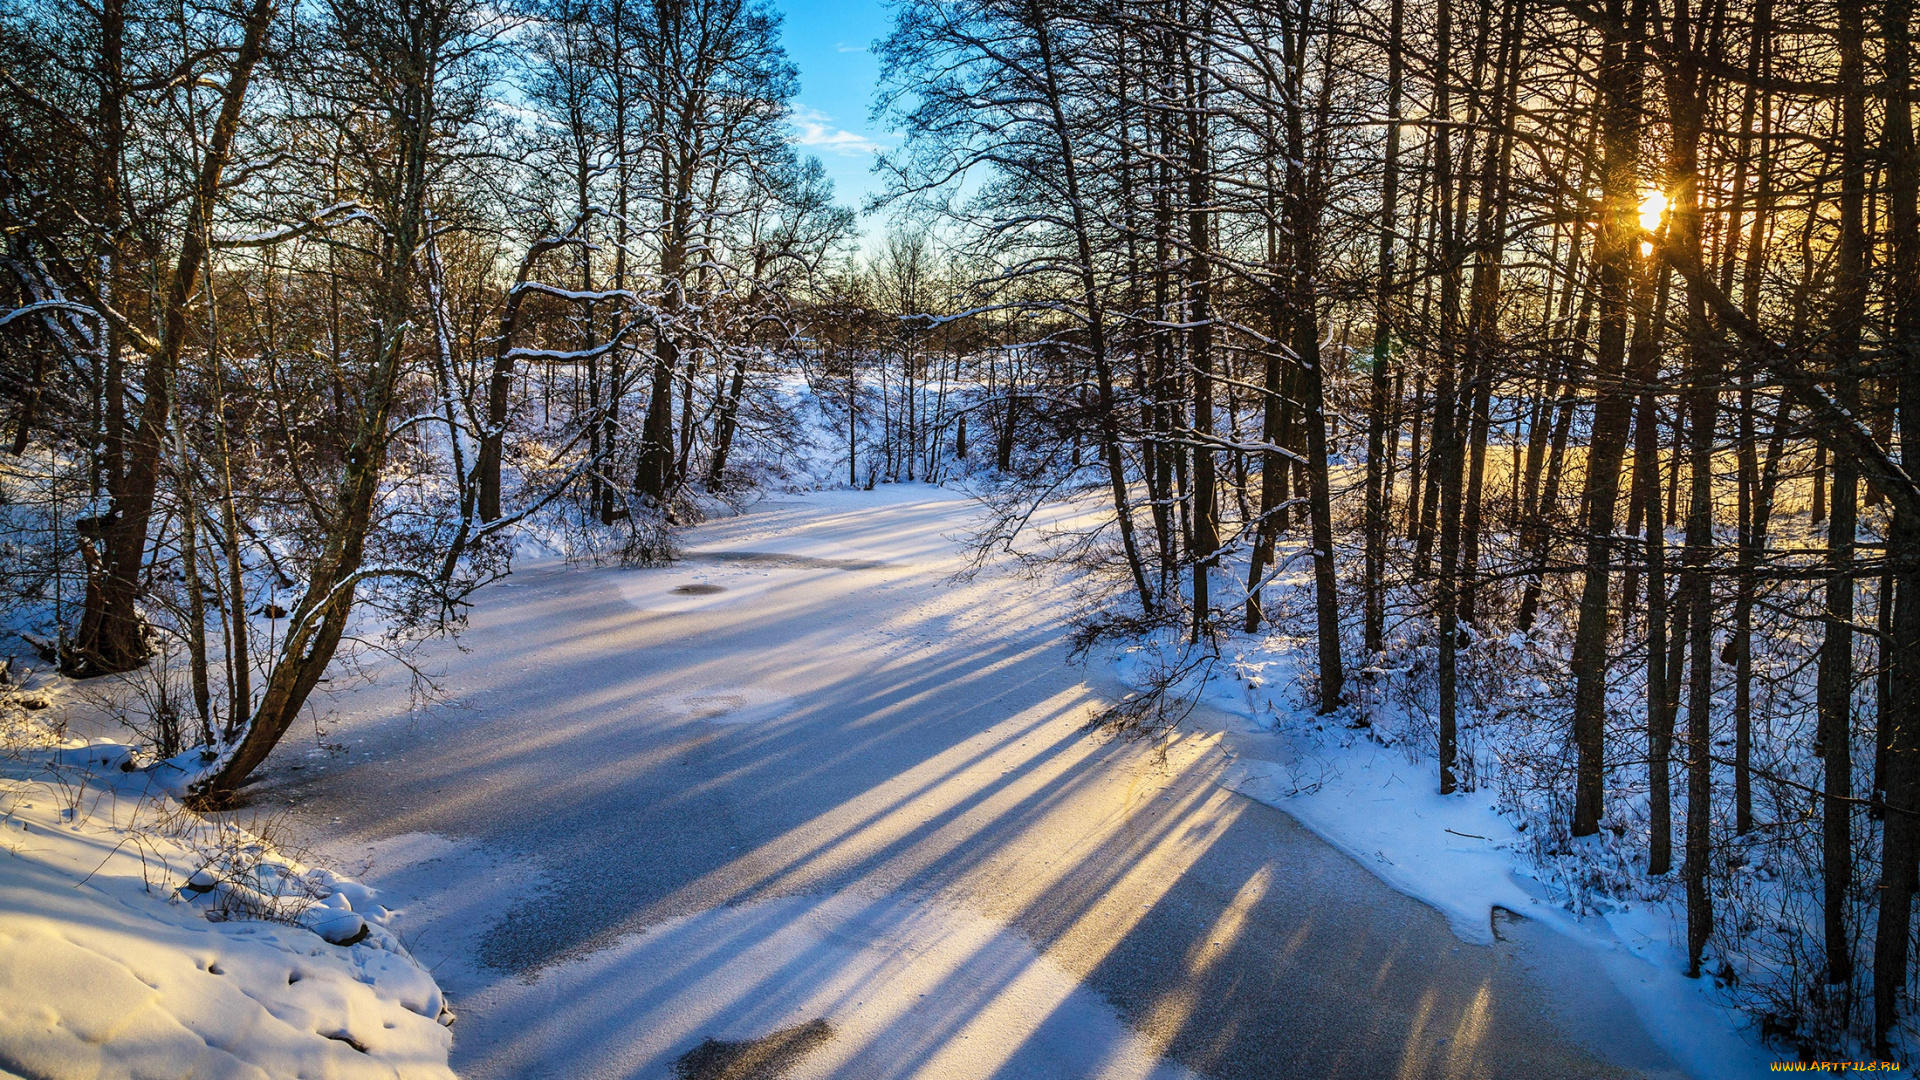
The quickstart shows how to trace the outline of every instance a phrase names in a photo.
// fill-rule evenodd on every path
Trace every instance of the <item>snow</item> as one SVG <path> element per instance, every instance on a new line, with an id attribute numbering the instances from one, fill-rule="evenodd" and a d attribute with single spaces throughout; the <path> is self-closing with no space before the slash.
<path id="1" fill-rule="evenodd" d="M 464 1004 L 456 1059 L 466 1080 L 661 1077 L 704 1039 L 746 1040 L 823 1019 L 832 1035 L 781 1076 L 791 1080 L 979 1077 L 1108 1080 L 1188 1080 L 1192 1073 L 1166 1061 L 1106 1000 L 1014 928 L 947 899 L 870 885 L 733 901 L 648 922 L 644 929 L 526 974 L 498 970 L 477 959 L 505 914 L 549 904 L 555 886 L 538 867 L 461 837 L 414 832 L 332 849 L 385 891 L 408 896 L 409 937 Z M 945 576 L 965 565 L 957 536 L 972 514 L 969 495 L 920 483 L 817 493 L 695 529 L 682 561 L 666 568 L 596 570 L 634 610 L 675 621 L 668 632 L 694 634 L 702 618 L 753 619 L 771 627 L 805 627 L 832 598 L 895 586 L 912 574 Z M 978 786 L 998 786 L 1020 761 L 1029 718 L 1009 718 L 740 859 L 738 866 L 768 865 L 807 880 L 851 866 L 909 837 L 926 815 L 965 809 Z M 900 651 L 899 628 L 865 625 L 825 642 L 809 635 L 819 673 L 775 683 L 751 668 L 802 664 L 797 653 L 680 672 L 624 721 L 702 725 L 718 739 L 759 737 L 761 730 L 822 712 L 819 696 L 803 692 L 845 651 L 885 658 Z M 587 754 L 607 762 L 632 751 L 632 732 L 595 734 Z M 962 593 L 938 608 L 974 618 Z M 560 637 L 559 628 L 521 626 L 541 640 Z M 619 875 L 610 871 L 605 888 L 616 904 Z M 1034 798 L 1047 777 L 1022 778 Z M 596 697 L 594 687 L 576 686 L 581 701 Z"/>
<path id="2" fill-rule="evenodd" d="M 1312 643 L 1276 636 L 1261 644 L 1242 642 L 1243 651 L 1184 688 L 1202 702 L 1191 722 L 1216 734 L 1228 763 L 1215 778 L 1219 785 L 1285 811 L 1395 889 L 1437 908 L 1462 941 L 1485 945 L 1499 937 L 1502 918 L 1525 918 L 1590 952 L 1650 1036 L 1692 1076 L 1704 1080 L 1763 1071 L 1780 1056 L 1753 1044 L 1741 1031 L 1745 1021 L 1708 979 L 1687 979 L 1683 914 L 1656 903 L 1607 904 L 1581 916 L 1569 911 L 1560 892 L 1532 875 L 1514 821 L 1497 810 L 1487 792 L 1438 795 L 1437 766 L 1431 756 L 1384 744 L 1369 731 L 1349 729 L 1341 716 L 1318 717 L 1292 700 L 1301 675 L 1313 668 Z M 1124 653 L 1116 661 L 1123 681 L 1142 686 L 1148 665 L 1160 663 L 1156 649 L 1147 645 Z"/>
<path id="3" fill-rule="evenodd" d="M 407 896 L 407 938 L 463 1004 L 455 1060 L 467 1079 L 668 1077 L 676 1060 L 708 1039 L 743 1040 L 823 1020 L 832 1034 L 783 1076 L 794 1078 L 1086 1077 L 1090 1080 L 1187 1080 L 1074 970 L 1013 926 L 949 895 L 925 894 L 855 872 L 868 861 L 910 842 L 916 852 L 961 842 L 977 815 L 1021 805 L 1100 743 L 1077 738 L 1077 717 L 1043 712 L 1074 751 L 1028 775 L 1032 716 L 968 717 L 960 742 L 892 777 L 847 780 L 846 802 L 746 850 L 730 853 L 715 879 L 761 867 L 788 884 L 749 890 L 708 907 L 646 915 L 640 928 L 525 970 L 503 970 L 487 960 L 528 916 L 605 904 L 644 914 L 623 861 L 609 857 L 603 874 L 557 882 L 544 858 L 464 836 L 414 831 L 356 842 L 327 841 L 330 854 L 387 895 Z M 852 724 L 910 723 L 922 703 L 902 704 L 892 717 L 873 717 L 875 682 L 846 686 L 860 704 L 846 707 L 819 689 L 838 686 L 850 658 L 873 663 L 872 671 L 909 673 L 906 611 L 890 626 L 863 619 L 816 628 L 823 610 L 855 603 L 892 613 L 890 590 L 917 574 L 923 587 L 965 566 L 957 535 L 972 515 L 967 494 L 917 484 L 811 494 L 693 530 L 683 561 L 665 568 L 589 570 L 580 576 L 674 641 L 742 622 L 767 633 L 767 650 L 673 668 L 641 690 L 635 671 L 609 672 L 606 686 L 566 683 L 556 713 L 583 733 L 581 744 L 550 744 L 543 758 L 569 756 L 556 781 L 577 788 L 651 758 L 649 729 L 725 746 L 752 745 L 844 707 Z M 560 626 L 508 615 L 536 589 L 528 580 L 492 601 L 527 641 L 559 641 Z M 978 594 L 929 590 L 939 600 L 915 616 L 980 620 Z M 575 790 L 566 815 L 587 829 L 612 807 Z M 543 659 L 519 657 L 518 680 L 549 678 Z M 584 709 L 608 700 L 622 723 L 603 727 Z M 777 652 L 778 635 L 798 632 L 812 653 Z M 608 635 L 597 614 L 563 606 L 540 618 L 582 617 Z M 463 804 L 494 800 L 478 786 L 455 796 Z M 1029 602 L 998 586 L 991 593 L 1025 609 Z M 922 838 L 918 833 L 961 813 L 967 816 Z M 542 723 L 543 743 L 568 733 Z M 724 587 L 722 592 L 679 592 L 687 585 Z M 981 633 L 997 638 L 1006 627 L 983 622 Z"/>
<path id="4" fill-rule="evenodd" d="M 635 300 L 635 294 L 626 289 L 594 290 L 572 290 L 536 281 L 526 281 L 515 286 L 511 291 L 515 294 L 533 292 L 562 299 L 576 301 L 598 302 L 616 299 Z"/>
<path id="5" fill-rule="evenodd" d="M 1147 746 L 1089 737 L 1085 720 L 1119 689 L 1104 671 L 1067 668 L 1063 623 L 1078 607 L 1068 575 L 992 565 L 970 578 L 961 536 L 977 514 L 966 493 L 905 484 L 787 496 L 687 531 L 682 562 L 652 569 L 529 567 L 482 598 L 462 645 L 431 659 L 459 701 L 415 710 L 399 679 L 387 698 L 360 688 L 329 742 L 262 786 L 291 803 L 329 859 L 407 907 L 397 927 L 462 1007 L 453 1061 L 465 1078 L 664 1078 L 705 1040 L 751 1040 L 821 1022 L 831 1032 L 785 1075 L 796 1077 L 1183 1077 L 1219 1045 L 1245 1061 L 1319 1063 L 1336 1042 L 1379 1057 L 1385 1074 L 1472 1070 L 1541 1047 L 1542 1075 L 1605 1075 L 1586 1040 L 1561 1037 L 1544 994 L 1505 977 L 1512 946 L 1480 951 L 1456 943 L 1439 917 L 1358 872 L 1344 856 L 1207 778 L 1253 759 L 1245 744 L 1279 737 L 1250 725 L 1230 761 L 1218 735 L 1189 734 L 1163 759 Z M 1603 1035 L 1637 1041 L 1648 1075 L 1675 1076 L 1622 1001 Z M 1392 987 L 1355 990 L 1390 968 Z M 1063 524 L 1049 508 L 1036 527 Z"/>
<path id="6" fill-rule="evenodd" d="M 968 566 L 959 538 L 974 513 L 964 492 L 905 484 L 788 499 L 693 529 L 682 562 L 648 570 L 561 571 L 578 584 L 536 605 L 537 577 L 502 584 L 478 616 L 511 625 L 518 653 L 472 638 L 481 669 L 460 675 L 461 695 L 481 704 L 517 694 L 472 755 L 446 743 L 399 767 L 422 781 L 382 794 L 349 780 L 358 839 L 327 851 L 369 884 L 306 868 L 238 829 L 189 816 L 162 794 L 195 769 L 192 760 L 145 765 L 113 740 L 70 741 L 6 767 L 0 862 L 0 1065 L 25 1075 L 447 1076 L 450 1051 L 468 1079 L 663 1077 L 704 1039 L 746 1040 L 826 1026 L 788 1077 L 1188 1077 L 1142 1027 L 1138 1000 L 1119 1004 L 1088 987 L 1091 968 L 1135 926 L 1188 910 L 1231 963 L 1240 928 L 1273 884 L 1265 866 L 1228 888 L 1230 909 L 1194 908 L 1188 874 L 1250 798 L 1282 809 L 1398 891 L 1435 907 L 1463 941 L 1525 940 L 1528 967 L 1578 969 L 1555 990 L 1562 1029 L 1605 1015 L 1578 1039 L 1650 1075 L 1669 1076 L 1674 1058 L 1695 1078 L 1745 1074 L 1762 1061 L 1706 986 L 1682 978 L 1673 918 L 1643 904 L 1577 918 L 1520 863 L 1521 833 L 1483 795 L 1438 797 L 1429 761 L 1293 707 L 1287 696 L 1310 665 L 1311 644 L 1278 636 L 1219 667 L 1165 777 L 1108 776 L 1098 788 L 1067 782 L 1101 747 L 1080 729 L 1093 695 L 1038 646 L 1076 606 L 1072 586 L 987 571 L 967 584 L 935 588 Z M 1167 805 L 1185 824 L 1100 887 L 1109 905 L 1082 917 L 1070 942 L 1034 938 L 1016 916 L 1086 884 L 1068 875 L 1139 818 L 1104 806 L 1186 773 L 1212 798 Z M 688 779 L 686 807 L 729 820 L 671 842 L 720 841 L 658 891 L 613 844 L 652 843 L 608 817 L 639 814 L 617 782 L 662 764 Z M 1065 830 L 1022 838 L 1028 854 L 991 853 L 980 840 L 1039 805 Z M 920 866 L 973 866 L 1027 865 L 1031 878 L 996 870 L 962 887 L 907 887 Z M 496 966 L 501 940 L 531 928 L 565 947 L 522 967 Z M 964 733 L 879 764 L 871 755 L 905 731 L 924 739 L 938 716 Z M 576 939 L 535 926 L 604 909 L 623 914 Z M 413 817 L 421 794 L 457 776 L 443 802 L 474 817 Z M 566 629 L 592 635 L 614 664 L 579 663 Z M 454 737 L 421 720 L 388 753 Z M 458 1048 L 443 1024 L 443 984 L 463 1003 Z M 692 753 L 721 756 L 726 771 L 678 773 Z M 208 920 L 214 912 L 266 911 L 281 919 Z M 1076 511 L 1048 508 L 1035 525 L 1057 529 Z M 1403 981 L 1432 977 L 1421 956 L 1401 966 Z M 1136 683 L 1149 654 L 1136 651 L 1119 666 Z M 408 831 L 377 837 L 373 826 L 404 814 Z M 483 704 L 458 719 L 461 729 L 492 722 Z M 583 850 L 592 873 L 545 853 Z M 1300 563 L 1275 588 L 1311 588 Z M 1604 1009 L 1581 981 L 1618 987 Z M 1034 698 L 1017 709 L 1000 701 L 1018 686 Z M 814 792 L 759 800 L 765 785 Z M 552 821 L 529 799 L 566 803 Z M 80 802 L 60 784 L 86 773 Z M 651 660 L 645 643 L 687 652 Z M 770 811 L 777 827 L 743 820 Z"/>
<path id="7" fill-rule="evenodd" d="M 749 601 L 764 602 L 769 594 L 805 581 L 809 575 L 797 572 L 709 569 L 701 568 L 686 572 L 659 574 L 636 572 L 622 574 L 617 582 L 625 600 L 638 610 L 666 614 L 680 614 L 733 606 Z"/>
<path id="8" fill-rule="evenodd" d="M 431 832 L 406 832 L 357 844 L 330 843 L 331 854 L 389 896 L 409 896 L 403 923 L 420 956 L 464 1002 L 456 1060 L 467 1079 L 667 1077 L 675 1060 L 704 1040 L 748 1040 L 823 1019 L 832 1035 L 782 1076 L 1078 1078 L 1093 1080 L 1187 1080 L 1191 1072 L 1167 1062 L 1074 972 L 1010 925 L 951 899 L 870 883 L 763 896 L 760 889 L 705 908 L 646 918 L 641 929 L 527 970 L 502 970 L 481 958 L 514 921 L 576 903 L 640 907 L 624 889 L 626 866 L 562 886 L 538 857 L 515 857 L 494 844 Z M 669 567 L 585 571 L 673 641 L 744 622 L 767 634 L 765 650 L 683 666 L 641 691 L 633 672 L 608 673 L 607 687 L 568 681 L 558 711 L 587 734 L 574 747 L 550 743 L 542 757 L 567 760 L 556 781 L 576 788 L 649 758 L 649 727 L 731 747 L 824 714 L 820 679 L 834 687 L 849 656 L 906 674 L 901 626 L 820 626 L 822 611 L 895 588 L 914 575 L 939 580 L 965 566 L 958 534 L 973 515 L 970 495 L 925 484 L 886 484 L 873 492 L 819 492 L 693 529 L 682 560 Z M 1006 717 L 870 790 L 852 787 L 848 802 L 736 856 L 735 870 L 763 864 L 784 879 L 827 882 L 992 792 L 1022 763 L 1031 717 Z M 566 618 L 612 633 L 596 613 L 555 606 L 534 624 L 506 614 L 529 594 L 507 591 L 492 600 L 526 640 L 563 641 Z M 564 814 L 590 837 L 625 803 L 596 803 L 576 790 Z M 1062 760 L 993 799 L 1017 806 L 1070 764 Z M 972 596 L 942 592 L 932 611 L 979 620 Z M 1053 717 L 1078 755 L 1096 750 L 1097 740 L 1079 740 L 1074 717 Z M 515 682 L 548 678 L 540 658 L 515 657 Z M 601 726 L 588 712 L 596 701 L 617 701 L 618 726 Z M 855 686 L 861 723 L 873 723 L 872 684 Z M 965 831 L 950 825 L 925 843 L 957 844 Z M 477 787 L 458 790 L 457 804 L 491 800 Z M 806 655 L 781 642 L 780 632 L 800 632 Z M 556 896 L 561 889 L 604 893 L 598 897 Z M 541 724 L 545 741 L 567 733 Z M 489 692 L 463 679 L 468 695 Z"/>
<path id="9" fill-rule="evenodd" d="M 735 520 L 715 523 L 686 554 L 690 559 L 720 551 L 748 551 L 845 564 L 884 563 L 903 568 L 920 564 L 957 565 L 964 560 L 958 546 L 971 523 L 972 498 L 963 491 L 921 483 L 884 484 L 871 491 L 834 490 L 810 493 L 804 498 L 765 507 Z M 886 513 L 886 526 L 876 529 L 876 511 Z"/>
<path id="10" fill-rule="evenodd" d="M 928 563 L 943 564 L 953 561 L 955 509 L 967 506 L 967 496 L 924 484 L 886 485 L 874 492 L 837 491 L 814 493 L 807 498 L 809 528 L 799 533 L 788 531 L 796 517 L 791 511 L 771 510 L 716 524 L 725 546 L 707 542 L 684 551 L 680 562 L 668 568 L 623 571 L 617 579 L 622 596 L 637 610 L 665 614 L 683 614 L 746 605 L 770 610 L 812 602 L 818 588 L 847 573 L 875 583 L 894 580 Z M 884 537 L 874 536 L 869 515 L 878 506 L 896 512 L 901 527 Z"/>
<path id="11" fill-rule="evenodd" d="M 18 318 L 51 311 L 70 311 L 84 313 L 90 313 L 92 309 L 80 304 L 62 300 L 41 300 L 11 309 L 0 315 L 0 326 L 4 326 Z"/>
<path id="12" fill-rule="evenodd" d="M 1098 996 L 1036 951 L 1025 939 L 993 921 L 944 904 L 899 894 L 836 893 L 721 906 L 662 922 L 576 962 L 548 969 L 533 980 L 498 979 L 488 991 L 489 1024 L 461 1049 L 487 1065 L 467 1071 L 468 1080 L 502 1078 L 652 1076 L 704 1038 L 747 1040 L 824 1019 L 832 1036 L 782 1076 L 794 1080 L 855 1076 L 866 1078 L 959 1077 L 1185 1080 L 1191 1073 L 1166 1063 Z"/>
<path id="13" fill-rule="evenodd" d="M 229 822 L 206 820 L 184 809 L 133 769 L 128 747 L 104 740 L 57 740 L 42 731 L 23 748 L 16 726 L 11 755 L 0 763 L 0 1073 L 51 1080 L 104 1077 L 361 1078 L 450 1078 L 451 1014 L 436 983 L 383 924 L 393 915 L 365 885 L 290 860 L 260 837 Z"/>

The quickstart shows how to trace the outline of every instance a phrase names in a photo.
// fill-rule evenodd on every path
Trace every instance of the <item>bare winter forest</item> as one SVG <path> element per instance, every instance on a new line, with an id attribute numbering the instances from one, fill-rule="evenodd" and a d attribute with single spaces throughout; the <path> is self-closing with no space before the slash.
<path id="1" fill-rule="evenodd" d="M 0 616 L 41 687 L 137 686 L 139 761 L 174 763 L 186 803 L 209 814 L 239 805 L 333 680 L 458 634 L 520 560 L 661 567 L 679 559 L 687 530 L 782 491 L 949 483 L 974 494 L 973 564 L 1015 556 L 1077 584 L 1054 615 L 1085 658 L 1118 649 L 1158 658 L 1100 721 L 1112 734 L 1173 740 L 1209 675 L 1260 650 L 1299 658 L 1279 698 L 1312 723 L 1406 754 L 1431 794 L 1494 803 L 1555 904 L 1580 916 L 1649 904 L 1671 913 L 1680 964 L 1780 1058 L 1908 1060 L 1920 1044 L 1913 906 L 1920 883 L 1920 471 L 1920 162 L 1912 0 L 899 0 L 875 52 L 874 121 L 897 136 L 874 160 L 882 195 L 851 207 L 791 138 L 798 73 L 764 0 L 87 0 L 0 0 Z"/>

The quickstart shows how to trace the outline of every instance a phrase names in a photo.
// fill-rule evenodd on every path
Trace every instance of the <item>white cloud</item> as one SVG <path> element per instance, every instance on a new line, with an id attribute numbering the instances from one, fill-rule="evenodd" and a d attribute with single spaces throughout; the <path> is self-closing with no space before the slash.
<path id="1" fill-rule="evenodd" d="M 868 48 L 864 46 L 849 45 L 842 43 L 836 43 L 836 52 L 843 54 L 854 53 L 864 53 L 868 52 Z"/>
<path id="2" fill-rule="evenodd" d="M 791 139 L 794 144 L 824 153 L 864 157 L 886 148 L 864 134 L 848 131 L 835 125 L 831 116 L 797 102 L 789 118 L 797 131 Z"/>

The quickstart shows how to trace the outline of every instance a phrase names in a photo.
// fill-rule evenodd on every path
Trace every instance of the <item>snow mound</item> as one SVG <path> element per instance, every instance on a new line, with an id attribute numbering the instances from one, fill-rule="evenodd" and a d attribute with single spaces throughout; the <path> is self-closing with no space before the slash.
<path id="1" fill-rule="evenodd" d="M 451 1014 L 436 983 L 383 924 L 391 914 L 365 885 L 290 860 L 252 832 L 188 812 L 133 768 L 129 748 L 97 742 L 56 744 L 0 764 L 0 1072 L 45 1080 L 122 1077 L 338 1078 L 450 1078 Z"/>

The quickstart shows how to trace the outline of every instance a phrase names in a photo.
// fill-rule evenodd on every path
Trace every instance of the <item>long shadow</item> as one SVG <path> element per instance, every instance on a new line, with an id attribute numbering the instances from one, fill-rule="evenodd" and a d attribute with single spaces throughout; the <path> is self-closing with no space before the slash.
<path id="1" fill-rule="evenodd" d="M 1099 992 L 1161 1051 L 1207 1077 L 1614 1076 L 1614 1072 L 1542 1035 L 1539 1003 L 1502 950 L 1457 945 L 1440 915 L 1396 893 L 1277 813 L 1213 786 L 1218 759 L 1201 745 L 1157 771 L 1142 748 L 1090 738 L 1079 730 L 1096 696 L 1066 677 L 1059 630 L 970 641 L 967 620 L 1032 625 L 1017 593 L 994 596 L 990 610 L 897 609 L 818 585 L 833 574 L 858 591 L 912 583 L 899 573 L 798 566 L 752 610 L 649 615 L 626 605 L 613 573 L 548 572 L 523 579 L 539 596 L 477 617 L 469 654 L 448 659 L 448 684 L 472 706 L 450 721 L 387 726 L 364 735 L 378 759 L 352 768 L 350 778 L 275 770 L 260 794 L 306 802 L 308 815 L 377 809 L 380 833 L 441 832 L 538 863 L 547 888 L 503 913 L 479 959 L 527 979 L 555 962 L 592 955 L 665 920 L 735 904 L 841 894 L 926 896 L 979 911 L 1019 930 L 1046 960 Z M 912 1044 L 845 1048 L 853 1076 L 937 1075 L 944 1051 L 986 1011 L 1032 984 L 1034 964 L 996 953 L 945 996 L 949 1012 L 921 1020 Z M 789 711 L 755 725 L 731 729 L 675 712 L 686 692 L 732 685 L 795 690 Z M 649 973 L 658 995 L 700 979 L 772 924 L 747 919 Z M 959 642 L 849 653 L 845 640 L 879 615 L 892 620 L 895 640 Z M 799 955 L 760 976 L 770 986 L 826 981 L 822 955 Z M 1048 1011 L 1034 1017 L 1025 1042 L 1053 1040 L 1076 1013 Z M 563 1037 L 565 1008 L 502 1052 L 517 1060 L 537 1038 Z M 644 1021 L 644 1011 L 600 1000 L 609 1031 Z M 1005 1048 L 1011 1070 L 1023 1043 Z"/>
<path id="2" fill-rule="evenodd" d="M 759 646 L 767 658 L 757 662 L 724 638 L 703 646 L 697 631 L 662 649 L 627 641 L 663 620 L 633 612 L 615 598 L 584 606 L 575 594 L 560 634 L 546 604 L 519 604 L 468 639 L 475 656 L 494 652 L 489 641 L 543 637 L 527 665 L 540 668 L 539 687 L 579 686 L 563 708 L 514 686 L 517 664 L 493 662 L 485 672 L 456 666 L 446 681 L 476 708 L 429 744 L 404 747 L 384 778 L 359 768 L 354 801 L 381 803 L 383 785 L 396 792 L 385 831 L 427 831 L 479 838 L 537 858 L 548 867 L 549 894 L 507 915 L 493 963 L 520 970 L 658 918 L 742 898 L 738 884 L 718 896 L 698 888 L 671 904 L 660 903 L 735 861 L 734 852 L 759 848 L 843 805 L 845 792 L 880 789 L 904 774 L 919 779 L 834 825 L 855 832 L 913 802 L 1004 748 L 978 736 L 994 722 L 1018 711 L 1043 682 L 1057 683 L 1058 659 L 1047 644 L 1009 643 L 982 655 L 879 656 L 807 693 L 803 704 L 776 723 L 738 733 L 649 714 L 649 696 L 667 679 L 693 684 L 778 678 L 784 658 L 807 653 L 810 638 L 831 639 L 831 630 L 810 628 L 832 601 L 783 608 L 776 624 L 793 629 Z M 992 788 L 959 800 L 838 870 L 839 878 L 858 876 L 991 795 Z M 833 886 L 833 875 L 806 871 L 826 854 L 817 849 L 774 861 L 773 873 L 791 888 Z M 270 792 L 297 800 L 326 798 L 329 781 L 311 773 L 281 776 Z M 915 704 L 937 696 L 969 703 L 937 714 L 915 712 Z M 634 652 L 639 644 L 650 662 L 624 675 L 606 670 Z M 418 791 L 423 781 L 439 791 L 430 805 L 407 805 L 398 791 Z M 563 768 L 550 768 L 556 749 L 596 746 L 590 759 L 565 754 Z M 1036 666 L 1019 683 L 1000 679 L 996 667 Z M 519 803 L 524 812 L 503 823 L 497 812 L 502 799 Z M 1043 714 L 1006 738 L 1025 738 L 1051 718 Z M 518 717 L 530 712 L 546 721 L 532 730 Z M 920 768 L 938 757 L 942 769 Z"/>

